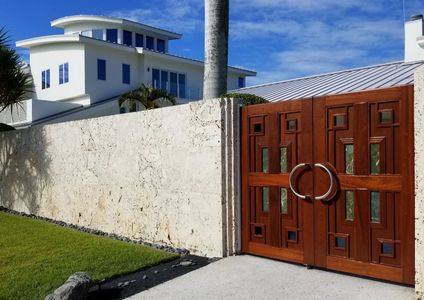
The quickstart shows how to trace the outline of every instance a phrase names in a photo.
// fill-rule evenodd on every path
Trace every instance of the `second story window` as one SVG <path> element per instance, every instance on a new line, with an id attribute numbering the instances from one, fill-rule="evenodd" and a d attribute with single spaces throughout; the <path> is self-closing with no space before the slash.
<path id="1" fill-rule="evenodd" d="M 134 46 L 139 47 L 143 47 L 144 45 L 144 36 L 141 34 L 136 33 L 135 38 L 135 43 L 136 45 Z"/>
<path id="2" fill-rule="evenodd" d="M 154 38 L 149 36 L 146 36 L 146 48 L 152 50 L 154 50 Z"/>
<path id="3" fill-rule="evenodd" d="M 45 89 L 50 88 L 50 69 L 46 69 L 48 70 L 42 71 L 42 89 Z"/>
<path id="4" fill-rule="evenodd" d="M 113 43 L 117 43 L 118 41 L 118 30 L 116 29 L 106 29 L 106 41 Z"/>
<path id="5" fill-rule="evenodd" d="M 124 30 L 123 33 L 123 44 L 131 47 L 133 43 L 132 40 L 132 32 Z"/>
<path id="6" fill-rule="evenodd" d="M 98 80 L 106 80 L 106 60 L 101 59 L 97 59 L 97 76 Z"/>
<path id="7" fill-rule="evenodd" d="M 130 65 L 126 64 L 123 64 L 122 67 L 122 80 L 123 84 L 130 84 Z"/>
<path id="8" fill-rule="evenodd" d="M 93 30 L 92 31 L 92 38 L 96 39 L 103 40 L 103 30 L 101 29 L 95 29 Z"/>
<path id="9" fill-rule="evenodd" d="M 68 63 L 64 63 L 66 64 L 61 64 L 59 67 L 59 84 L 69 83 L 69 67 Z"/>
<path id="10" fill-rule="evenodd" d="M 238 77 L 238 87 L 240 88 L 244 88 L 246 86 L 245 82 L 245 78 L 243 77 Z"/>
<path id="11" fill-rule="evenodd" d="M 157 51 L 160 52 L 165 53 L 165 41 L 161 39 L 157 39 Z"/>

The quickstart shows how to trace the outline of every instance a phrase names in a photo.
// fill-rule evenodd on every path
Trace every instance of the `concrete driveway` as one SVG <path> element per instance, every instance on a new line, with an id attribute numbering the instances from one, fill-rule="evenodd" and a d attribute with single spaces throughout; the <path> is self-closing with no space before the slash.
<path id="1" fill-rule="evenodd" d="M 247 255 L 226 258 L 182 276 L 135 295 L 128 299 L 258 299 L 336 299 L 349 300 L 353 299 L 386 300 L 394 299 L 398 300 L 407 299 L 414 299 L 414 289 L 409 287 L 330 272 L 313 269 L 309 270 L 305 267 Z"/>

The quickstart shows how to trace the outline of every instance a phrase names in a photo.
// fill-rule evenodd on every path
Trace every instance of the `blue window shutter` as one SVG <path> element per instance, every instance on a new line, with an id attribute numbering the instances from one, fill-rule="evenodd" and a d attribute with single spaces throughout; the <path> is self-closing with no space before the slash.
<path id="1" fill-rule="evenodd" d="M 64 76 L 63 72 L 63 69 L 64 65 L 63 64 L 59 66 L 59 84 L 63 84 L 64 83 L 63 74 Z"/>
<path id="2" fill-rule="evenodd" d="M 64 82 L 67 83 L 69 82 L 69 65 L 70 64 L 66 63 L 64 65 Z"/>
<path id="3" fill-rule="evenodd" d="M 123 64 L 122 67 L 122 82 L 125 84 L 130 84 L 130 65 L 127 64 Z"/>
<path id="4" fill-rule="evenodd" d="M 49 68 L 46 72 L 46 88 L 50 88 L 50 70 Z"/>
<path id="5" fill-rule="evenodd" d="M 106 80 L 106 61 L 102 59 L 98 59 L 97 62 L 98 76 L 98 80 Z"/>
<path id="6" fill-rule="evenodd" d="M 46 85 L 45 78 L 45 71 L 42 71 L 42 89 L 45 89 Z"/>

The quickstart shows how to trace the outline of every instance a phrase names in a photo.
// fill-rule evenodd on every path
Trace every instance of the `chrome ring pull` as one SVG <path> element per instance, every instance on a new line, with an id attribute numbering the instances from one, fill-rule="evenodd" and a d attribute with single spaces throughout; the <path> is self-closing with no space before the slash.
<path id="1" fill-rule="evenodd" d="M 318 167 L 326 171 L 329 176 L 330 180 L 330 187 L 328 191 L 324 194 L 320 196 L 316 197 L 315 196 L 315 200 L 322 200 L 328 197 L 331 193 L 333 189 L 334 184 L 333 175 L 329 169 L 325 166 L 323 164 L 317 163 L 313 165 L 315 166 L 313 167 Z"/>
<path id="2" fill-rule="evenodd" d="M 294 194 L 298 197 L 302 199 L 306 199 L 307 197 L 307 196 L 299 194 L 295 189 L 292 183 L 292 178 L 297 169 L 304 167 L 309 165 L 305 163 L 301 163 L 297 165 L 292 169 L 292 170 L 289 175 L 289 184 L 290 188 L 293 193 Z"/>

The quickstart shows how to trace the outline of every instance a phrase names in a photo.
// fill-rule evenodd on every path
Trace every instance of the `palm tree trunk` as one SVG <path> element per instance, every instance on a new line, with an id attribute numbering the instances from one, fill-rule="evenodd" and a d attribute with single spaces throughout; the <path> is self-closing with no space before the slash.
<path id="1" fill-rule="evenodd" d="M 203 96 L 204 99 L 211 99 L 216 98 L 227 92 L 227 75 L 228 53 L 229 10 L 229 0 L 205 0 L 205 66 L 204 73 Z"/>

